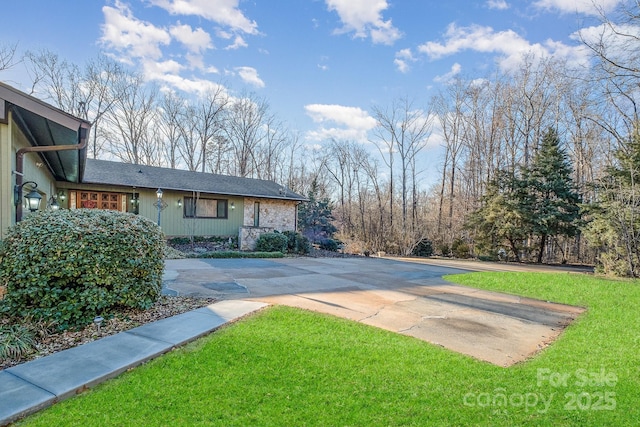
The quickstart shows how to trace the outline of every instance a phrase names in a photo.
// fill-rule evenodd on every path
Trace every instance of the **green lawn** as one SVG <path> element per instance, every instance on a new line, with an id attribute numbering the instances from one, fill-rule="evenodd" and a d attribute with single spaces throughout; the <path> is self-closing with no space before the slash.
<path id="1" fill-rule="evenodd" d="M 531 361 L 503 369 L 414 339 L 334 317 L 285 307 L 273 307 L 136 369 L 71 400 L 65 401 L 24 421 L 21 425 L 62 426 L 182 426 L 205 425 L 236 426 L 297 426 L 462 425 L 621 426 L 637 424 L 640 417 L 640 324 L 639 320 L 640 288 L 637 282 L 611 281 L 573 274 L 477 273 L 448 277 L 456 283 L 588 307 L 587 311 L 550 347 Z"/>

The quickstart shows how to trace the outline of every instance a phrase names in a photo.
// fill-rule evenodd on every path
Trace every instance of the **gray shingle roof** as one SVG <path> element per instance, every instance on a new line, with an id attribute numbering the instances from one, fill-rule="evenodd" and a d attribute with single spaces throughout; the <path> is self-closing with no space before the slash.
<path id="1" fill-rule="evenodd" d="M 307 199 L 272 181 L 229 176 L 175 169 L 155 167 L 92 159 L 87 159 L 82 183 L 96 184 L 155 189 L 160 188 L 164 190 L 193 191 L 223 195 L 232 195 L 287 200 L 307 201 Z"/>

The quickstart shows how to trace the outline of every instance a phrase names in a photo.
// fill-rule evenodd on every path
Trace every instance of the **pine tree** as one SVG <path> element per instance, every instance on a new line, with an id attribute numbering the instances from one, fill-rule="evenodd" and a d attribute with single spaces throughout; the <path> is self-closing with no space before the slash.
<path id="1" fill-rule="evenodd" d="M 470 217 L 466 227 L 476 230 L 476 241 L 493 251 L 505 244 L 511 249 L 517 262 L 524 241 L 531 237 L 537 237 L 539 242 L 537 262 L 541 262 L 549 237 L 562 236 L 573 237 L 578 231 L 578 222 L 580 218 L 580 197 L 573 187 L 572 170 L 567 154 L 560 148 L 560 143 L 557 133 L 554 129 L 549 129 L 545 134 L 529 168 L 523 168 L 518 172 L 500 171 L 489 185 L 487 193 L 483 199 L 483 206 Z"/>
<path id="2" fill-rule="evenodd" d="M 332 207 L 331 203 L 327 197 L 322 198 L 318 198 L 319 188 L 317 181 L 313 180 L 308 196 L 309 201 L 299 206 L 298 215 L 299 226 L 303 234 L 313 241 L 317 241 L 321 239 L 331 238 L 337 229 L 331 222 L 334 218 L 332 214 Z"/>
<path id="3" fill-rule="evenodd" d="M 482 200 L 482 207 L 472 214 L 466 227 L 475 231 L 475 240 L 481 250 L 496 254 L 505 246 L 511 250 L 516 262 L 520 262 L 520 252 L 522 248 L 522 243 L 528 237 L 530 221 L 525 203 L 526 188 L 525 181 L 512 173 L 504 171 L 499 171 L 494 179 L 489 183 L 487 191 Z"/>
<path id="4" fill-rule="evenodd" d="M 534 156 L 531 166 L 526 172 L 528 205 L 530 209 L 531 227 L 533 234 L 539 237 L 539 250 L 537 262 L 541 264 L 548 237 L 561 236 L 572 237 L 577 233 L 581 199 L 575 188 L 572 177 L 572 168 L 567 154 L 560 146 L 560 140 L 555 129 L 549 128 L 543 136 L 540 147 Z"/>

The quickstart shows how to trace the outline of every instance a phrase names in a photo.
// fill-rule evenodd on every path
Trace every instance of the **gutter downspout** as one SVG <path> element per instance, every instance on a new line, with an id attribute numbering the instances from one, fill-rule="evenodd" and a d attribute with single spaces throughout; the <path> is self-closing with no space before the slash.
<path id="1" fill-rule="evenodd" d="M 88 128 L 81 125 L 79 132 L 79 143 L 74 145 L 46 146 L 32 146 L 19 149 L 16 153 L 16 187 L 21 187 L 23 180 L 23 166 L 24 154 L 32 152 L 42 152 L 65 151 L 74 150 L 78 151 L 83 149 L 87 146 L 88 140 Z M 16 215 L 15 219 L 16 223 L 20 221 L 22 216 L 22 202 L 19 200 L 13 202 L 16 203 Z"/>

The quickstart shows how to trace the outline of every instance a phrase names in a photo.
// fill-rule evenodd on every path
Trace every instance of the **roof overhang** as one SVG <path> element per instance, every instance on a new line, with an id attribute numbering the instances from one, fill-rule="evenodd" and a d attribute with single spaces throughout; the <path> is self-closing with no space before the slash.
<path id="1" fill-rule="evenodd" d="M 53 147 L 78 145 L 83 137 L 87 139 L 91 124 L 85 120 L 79 119 L 33 97 L 0 82 L 0 121 L 8 122 L 10 110 L 13 119 L 33 147 L 51 147 L 53 151 L 43 151 L 39 154 L 56 180 L 80 183 L 84 170 L 85 149 L 79 150 L 66 150 L 56 151 Z"/>

